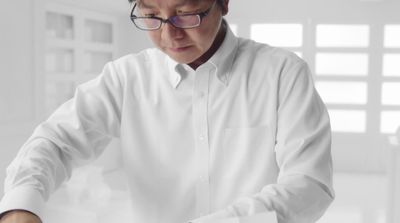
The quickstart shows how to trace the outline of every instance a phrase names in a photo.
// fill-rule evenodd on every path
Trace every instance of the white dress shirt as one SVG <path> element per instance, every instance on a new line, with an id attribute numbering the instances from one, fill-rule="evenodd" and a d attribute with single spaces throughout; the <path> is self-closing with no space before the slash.
<path id="1" fill-rule="evenodd" d="M 0 213 L 12 209 L 26 209 L 41 216 L 45 202 L 53 191 L 70 176 L 73 167 L 91 161 L 100 155 L 112 137 L 120 138 L 124 169 L 128 177 L 134 217 L 131 222 L 161 223 L 205 222 L 209 219 L 219 219 L 253 215 L 265 212 L 276 212 L 279 222 L 313 223 L 322 215 L 333 199 L 330 123 L 326 109 L 314 87 L 311 73 L 306 63 L 293 53 L 249 40 L 235 37 L 229 29 L 223 44 L 209 60 L 195 70 L 184 64 L 179 64 L 157 49 L 151 49 L 123 57 L 107 64 L 101 74 L 97 78 L 78 87 L 73 98 L 58 108 L 48 120 L 38 126 L 7 170 L 5 195 L 0 205 Z"/>

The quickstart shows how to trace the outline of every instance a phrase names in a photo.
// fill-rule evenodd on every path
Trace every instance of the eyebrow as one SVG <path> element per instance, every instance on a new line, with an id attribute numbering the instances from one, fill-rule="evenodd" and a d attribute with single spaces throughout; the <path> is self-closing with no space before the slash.
<path id="1" fill-rule="evenodd" d="M 145 1 L 143 0 L 139 0 L 141 1 L 137 1 L 137 6 L 140 8 L 152 9 L 156 8 L 155 6 L 145 3 Z M 185 0 L 181 1 L 182 2 L 176 4 L 175 7 L 180 7 L 186 4 L 194 4 L 200 2 L 199 0 Z"/>

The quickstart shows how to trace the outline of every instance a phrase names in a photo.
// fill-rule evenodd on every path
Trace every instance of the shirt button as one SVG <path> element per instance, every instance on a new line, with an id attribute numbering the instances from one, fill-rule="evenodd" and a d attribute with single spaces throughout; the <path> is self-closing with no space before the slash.
<path id="1" fill-rule="evenodd" d="M 199 98 L 203 98 L 205 94 L 203 93 L 205 92 L 199 92 L 198 95 Z"/>
<path id="2" fill-rule="evenodd" d="M 205 136 L 204 135 L 200 135 L 199 138 L 202 142 L 205 138 Z"/>

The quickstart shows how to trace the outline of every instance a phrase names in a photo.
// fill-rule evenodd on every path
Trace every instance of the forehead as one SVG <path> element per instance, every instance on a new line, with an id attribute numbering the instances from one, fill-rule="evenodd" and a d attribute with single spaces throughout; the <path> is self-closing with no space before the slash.
<path id="1" fill-rule="evenodd" d="M 177 7 L 189 5 L 196 5 L 203 2 L 208 2 L 204 0 L 138 0 L 136 1 L 139 8 L 154 8 L 171 7 Z"/>

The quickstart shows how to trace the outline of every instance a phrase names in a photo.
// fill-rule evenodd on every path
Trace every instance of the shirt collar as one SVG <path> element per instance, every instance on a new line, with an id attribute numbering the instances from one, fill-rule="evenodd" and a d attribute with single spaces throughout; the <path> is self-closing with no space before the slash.
<path id="1" fill-rule="evenodd" d="M 231 70 L 238 48 L 238 39 L 229 28 L 228 24 L 226 24 L 228 28 L 227 27 L 227 32 L 224 40 L 221 46 L 209 60 L 207 63 L 210 63 L 215 66 L 217 78 L 226 86 L 228 86 L 231 74 Z"/>
<path id="2" fill-rule="evenodd" d="M 224 40 L 220 47 L 214 54 L 206 63 L 208 63 L 215 67 L 218 80 L 226 86 L 228 86 L 230 78 L 232 65 L 237 52 L 238 46 L 238 39 L 229 28 L 227 23 L 227 32 L 225 36 Z M 167 63 L 169 71 L 169 78 L 171 85 L 175 88 L 178 86 L 182 79 L 182 71 L 187 65 L 179 63 L 167 56 Z"/>

